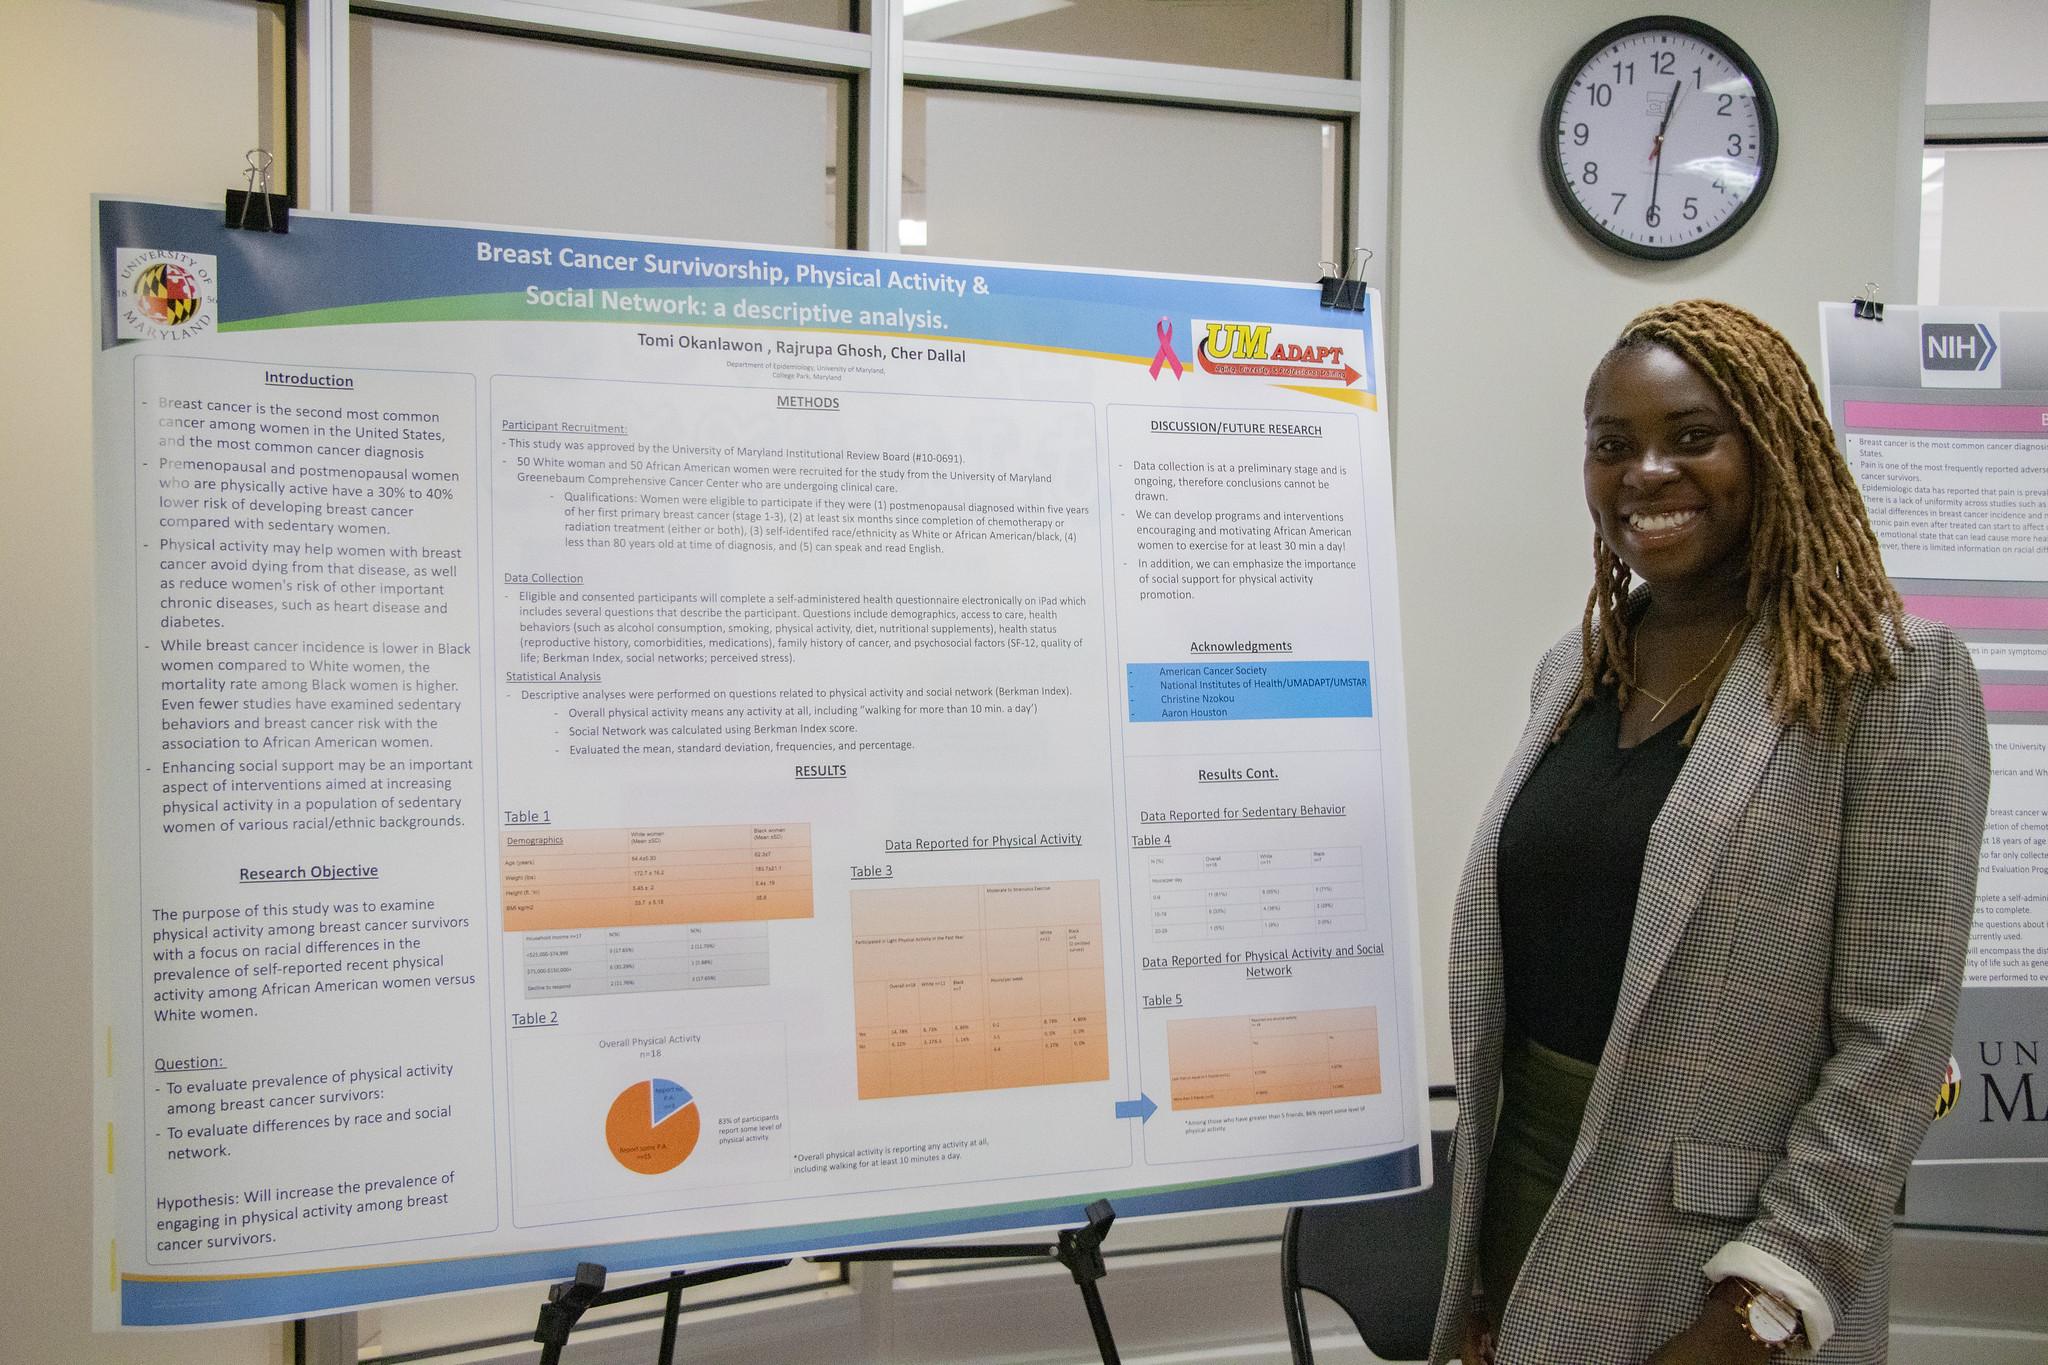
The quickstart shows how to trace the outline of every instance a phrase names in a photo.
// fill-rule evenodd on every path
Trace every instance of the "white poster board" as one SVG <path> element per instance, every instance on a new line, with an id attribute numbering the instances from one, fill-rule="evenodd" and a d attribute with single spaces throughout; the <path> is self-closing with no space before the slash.
<path id="1" fill-rule="evenodd" d="M 1935 1103 L 1937 1115 L 1907 1184 L 1904 1216 L 1910 1222 L 1968 1229 L 2048 1232 L 2048 1076 L 2037 1075 L 2048 1030 L 2048 311 L 1888 307 L 1881 320 L 1855 317 L 1849 304 L 1821 309 L 1828 405 L 1892 576 L 1909 612 L 1946 623 L 1968 644 L 1981 677 L 1990 727 L 1993 773 L 1973 930 L 1949 1076 Z"/>
<path id="2" fill-rule="evenodd" d="M 1396 1192 L 1430 1180 L 1379 301 L 1362 314 L 1323 310 L 1313 288 L 297 215 L 287 236 L 223 229 L 218 212 L 110 200 L 99 203 L 96 423 L 99 554 L 98 1008 L 107 1034 L 98 1223 L 110 1266 L 100 1322 L 169 1325 L 296 1314 L 572 1272 L 722 1262 L 1070 1222 L 1097 1196 L 1127 1216 Z"/>

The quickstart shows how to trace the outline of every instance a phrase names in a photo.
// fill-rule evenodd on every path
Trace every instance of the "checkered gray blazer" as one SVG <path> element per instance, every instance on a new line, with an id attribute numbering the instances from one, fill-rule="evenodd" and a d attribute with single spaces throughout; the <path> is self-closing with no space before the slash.
<path id="1" fill-rule="evenodd" d="M 1564 1183 L 1497 1326 L 1498 1365 L 1636 1365 L 1697 1316 L 1706 1286 L 1699 1270 L 1725 1242 L 1739 1239 L 1784 1259 L 1820 1287 L 1834 1313 L 1836 1334 L 1812 1360 L 1830 1365 L 1878 1365 L 1886 1359 L 1891 1218 L 1907 1167 L 1924 1133 L 1943 1076 L 1968 939 L 1988 786 L 1989 752 L 1981 690 L 1967 650 L 1944 626 L 1909 617 L 1894 682 L 1851 687 L 1825 705 L 1819 725 L 1782 727 L 1772 716 L 1765 624 L 1749 631 L 1651 832 L 1620 1001 Z M 1459 1096 L 1449 1257 L 1432 1361 L 1456 1360 L 1498 1107 L 1503 1011 L 1495 848 L 1503 819 L 1573 694 L 1583 670 L 1576 630 L 1550 650 L 1535 673 L 1528 725 L 1478 825 L 1456 901 L 1450 951 L 1450 1004 Z"/>

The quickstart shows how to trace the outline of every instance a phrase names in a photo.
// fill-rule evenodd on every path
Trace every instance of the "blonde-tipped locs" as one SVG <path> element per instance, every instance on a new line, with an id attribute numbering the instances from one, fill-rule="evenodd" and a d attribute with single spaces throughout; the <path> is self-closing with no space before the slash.
<path id="1" fill-rule="evenodd" d="M 1747 609 L 1751 620 L 1770 606 L 1771 699 L 1781 721 L 1814 723 L 1827 690 L 1863 677 L 1884 681 L 1893 675 L 1888 639 L 1901 638 L 1902 605 L 1884 571 L 1875 535 L 1810 374 L 1785 337 L 1751 313 L 1715 300 L 1689 300 L 1646 310 L 1630 322 L 1602 362 L 1644 346 L 1664 346 L 1712 383 L 1736 417 L 1754 462 Z M 1595 535 L 1595 579 L 1580 626 L 1584 666 L 1579 690 L 1552 737 L 1562 735 L 1599 686 L 1616 687 L 1625 706 L 1635 687 L 1635 649 L 1627 613 L 1631 570 Z M 1690 744 L 1734 651 L 1714 675 L 1685 739 Z"/>

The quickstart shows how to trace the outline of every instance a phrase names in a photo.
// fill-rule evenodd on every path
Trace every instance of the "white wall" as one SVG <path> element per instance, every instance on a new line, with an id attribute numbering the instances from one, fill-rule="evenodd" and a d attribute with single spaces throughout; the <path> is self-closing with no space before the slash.
<path id="1" fill-rule="evenodd" d="M 1971 104 L 2048 101 L 2048 65 L 2043 62 L 2044 51 L 2048 51 L 2048 5 L 2039 0 L 1931 0 L 1932 14 L 1927 67 L 1926 100 L 1928 104 Z"/>
<path id="2" fill-rule="evenodd" d="M 107 1247 L 91 1245 L 89 1162 L 99 1154 L 91 1117 L 90 682 L 93 529 L 90 490 L 89 192 L 106 191 L 186 201 L 212 199 L 239 180 L 244 152 L 258 140 L 258 8 L 244 0 L 58 0 L 9 6 L 0 21 L 9 73 L 0 86 L 0 161 L 11 182 L 0 237 L 10 296 L 0 346 L 0 718 L 0 921 L 8 935 L 0 967 L 0 1055 L 9 1090 L 0 1112 L 0 1293 L 9 1309 L 0 1354 L 11 1365 L 273 1365 L 280 1357 L 278 1327 L 95 1338 L 88 1334 L 88 1285 L 108 1275 Z"/>
<path id="3" fill-rule="evenodd" d="M 1420 875 L 1433 1078 L 1451 1077 L 1443 983 L 1449 909 L 1471 829 L 1525 716 L 1529 675 L 1542 649 L 1578 620 L 1591 579 L 1591 530 L 1580 487 L 1582 390 L 1592 365 L 1636 310 L 1679 297 L 1716 296 L 1757 312 L 1783 330 L 1817 369 L 1817 300 L 1850 298 L 1865 281 L 1899 279 L 1908 268 L 1894 259 L 1901 176 L 1916 214 L 1919 128 L 1898 97 L 1903 80 L 1915 94 L 1923 7 L 1908 0 L 1865 0 L 1848 24 L 1839 5 L 1787 5 L 1775 0 L 1699 0 L 1684 11 L 1723 30 L 1757 61 L 1774 96 L 1782 134 L 1777 176 L 1756 216 L 1730 243 L 1682 263 L 1638 263 L 1591 244 L 1552 205 L 1538 164 L 1538 124 L 1551 81 L 1581 43 L 1609 25 L 1652 9 L 1629 0 L 1553 0 L 1541 5 L 1411 3 L 1401 7 L 1392 350 L 1396 489 Z"/>

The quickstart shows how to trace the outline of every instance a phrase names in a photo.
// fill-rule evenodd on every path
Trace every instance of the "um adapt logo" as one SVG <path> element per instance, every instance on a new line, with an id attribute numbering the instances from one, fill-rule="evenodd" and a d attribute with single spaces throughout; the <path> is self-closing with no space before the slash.
<path id="1" fill-rule="evenodd" d="M 1194 323 L 1197 339 L 1195 358 L 1202 371 L 1218 376 L 1305 381 L 1347 388 L 1363 377 L 1347 358 L 1356 337 L 1335 330 L 1228 321 L 1198 321 Z"/>
<path id="2" fill-rule="evenodd" d="M 170 340 L 214 330 L 216 314 L 216 257 L 181 252 L 125 249 L 117 250 L 118 295 L 116 299 L 116 335 L 121 339 Z"/>

